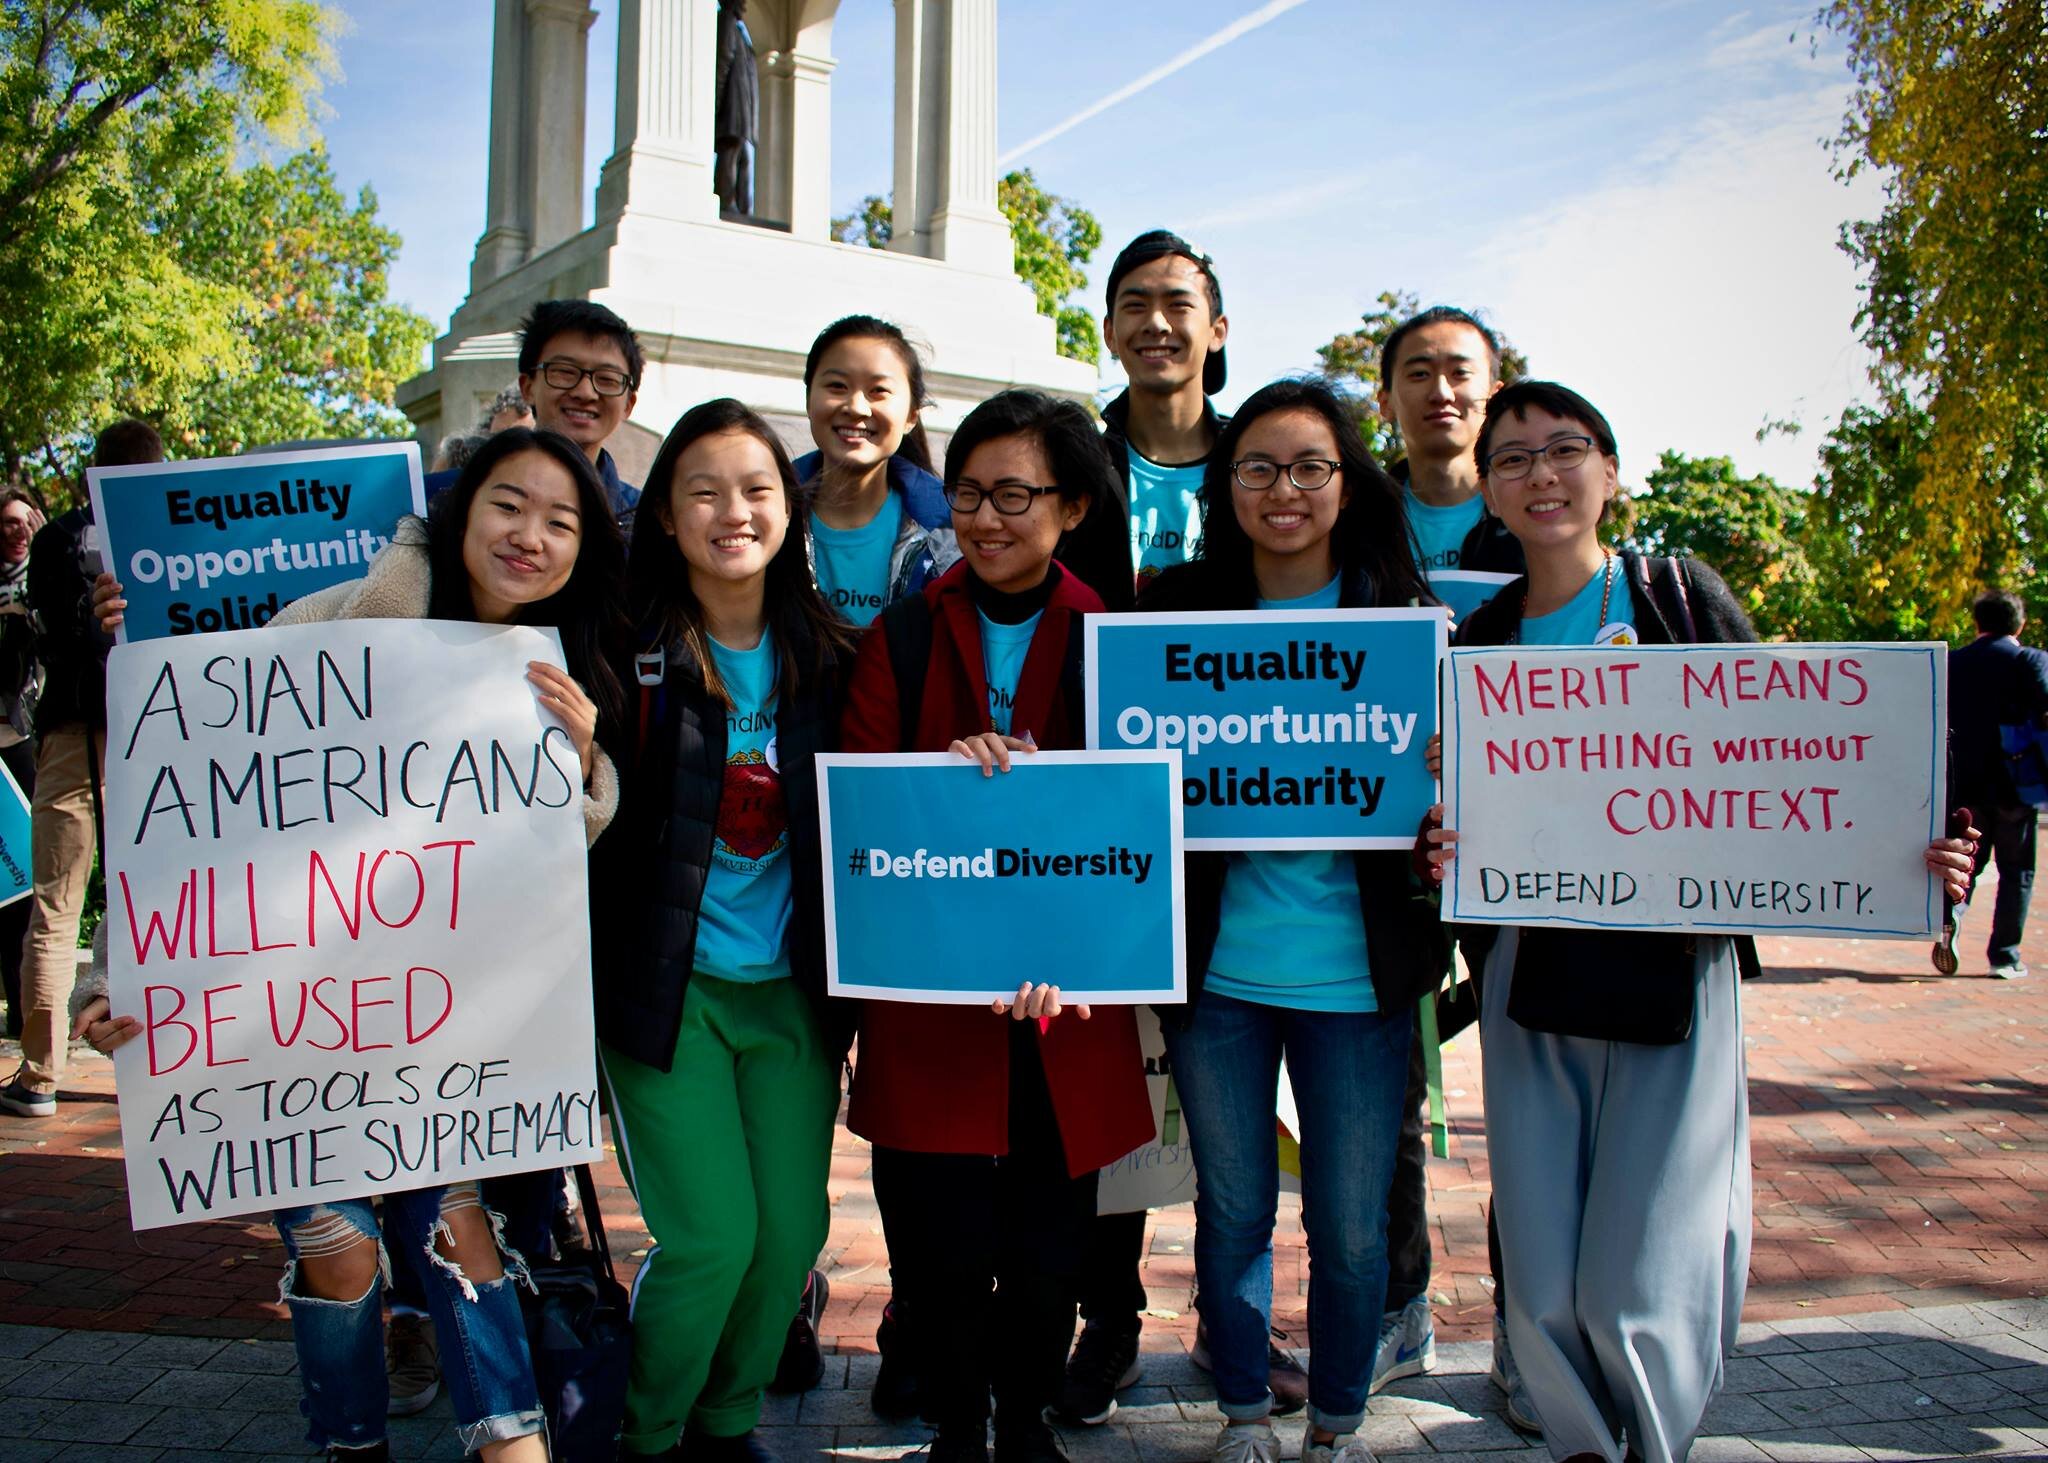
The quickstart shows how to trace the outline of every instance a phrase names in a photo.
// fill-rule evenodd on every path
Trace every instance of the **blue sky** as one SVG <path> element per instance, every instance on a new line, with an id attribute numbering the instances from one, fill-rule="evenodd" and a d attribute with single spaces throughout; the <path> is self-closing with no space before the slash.
<path id="1" fill-rule="evenodd" d="M 1846 401 L 1865 392 L 1867 358 L 1854 337 L 1855 271 L 1834 245 L 1840 223 L 1878 208 L 1874 182 L 1836 183 L 1824 143 L 1838 129 L 1848 78 L 1837 48 L 1810 45 L 1811 3 L 1744 8 L 1701 0 L 1435 6 L 1304 0 L 1290 8 L 1245 0 L 1009 0 L 1001 6 L 999 144 L 1006 151 L 1071 117 L 1220 29 L 1263 9 L 1281 12 L 1155 85 L 1018 158 L 1047 187 L 1092 209 L 1105 229 L 1089 296 L 1119 244 L 1147 227 L 1176 227 L 1215 256 L 1232 325 L 1230 403 L 1271 377 L 1314 366 L 1314 351 L 1391 287 L 1482 310 L 1528 353 L 1535 370 L 1584 390 L 1614 420 L 1627 481 L 1639 482 L 1661 448 L 1732 455 L 1741 468 L 1807 484 L 1820 441 Z M 327 141 L 344 186 L 373 185 L 404 245 L 393 293 L 443 324 L 466 292 L 468 262 L 483 221 L 491 21 L 488 0 L 346 0 L 352 26 L 337 47 L 343 75 L 327 89 Z M 834 31 L 833 195 L 840 211 L 890 184 L 892 5 L 886 0 L 843 0 Z M 603 1 L 590 37 L 589 187 L 611 143 L 616 7 Z M 1803 421 L 1801 437 L 1753 440 L 1767 417 Z"/>

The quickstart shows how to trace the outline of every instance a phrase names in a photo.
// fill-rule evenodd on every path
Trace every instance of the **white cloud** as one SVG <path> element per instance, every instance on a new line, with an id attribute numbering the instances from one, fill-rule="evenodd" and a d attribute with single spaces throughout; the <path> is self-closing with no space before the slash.
<path id="1" fill-rule="evenodd" d="M 1846 188 L 1832 180 L 1822 142 L 1841 116 L 1843 92 L 1834 87 L 1724 110 L 1683 133 L 1678 146 L 1653 142 L 1623 175 L 1532 215 L 1507 221 L 1468 261 L 1472 297 L 1485 300 L 1541 373 L 1579 388 L 1611 417 L 1623 447 L 1624 479 L 1639 482 L 1661 449 L 1732 456 L 1745 471 L 1766 471 L 1792 486 L 1809 484 L 1820 441 L 1847 401 L 1864 392 L 1868 359 L 1853 335 L 1858 298 L 1855 268 L 1836 246 L 1839 224 L 1878 207 L 1874 182 Z M 1767 418 L 1787 416 L 1805 423 L 1804 435 L 1757 444 L 1753 433 Z"/>

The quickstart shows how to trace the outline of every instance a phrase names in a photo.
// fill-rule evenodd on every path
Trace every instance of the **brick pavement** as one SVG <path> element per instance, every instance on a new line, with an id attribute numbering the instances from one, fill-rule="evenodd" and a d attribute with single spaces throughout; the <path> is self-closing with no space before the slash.
<path id="1" fill-rule="evenodd" d="M 1897 1346 L 1926 1336 L 1918 1309 L 1984 1326 L 2007 1323 L 1991 1311 L 1946 1308 L 2022 1303 L 2048 1294 L 2048 926 L 2037 920 L 2026 951 L 2039 976 L 2016 983 L 1983 979 L 1982 911 L 1965 931 L 1963 974 L 1944 980 L 1930 970 L 1925 945 L 1851 941 L 1763 941 L 1767 975 L 1746 987 L 1757 1226 L 1747 1319 L 1762 1326 L 1828 1325 L 1827 1336 L 1862 1335 L 1889 1323 Z M 109 1064 L 82 1048 L 57 1119 L 34 1122 L 0 1116 L 0 1321 L 22 1326 L 257 1343 L 289 1336 L 276 1295 L 278 1252 L 265 1224 L 229 1221 L 135 1234 L 127 1228 Z M 1449 1344 L 1484 1337 L 1490 1312 L 1483 1223 L 1487 1178 L 1476 1045 L 1468 1035 L 1445 1051 L 1454 1132 L 1451 1158 L 1431 1162 L 1439 1336 Z M 866 1147 L 841 1129 L 833 1162 L 829 1265 L 834 1290 L 823 1331 L 853 1367 L 864 1366 L 886 1289 L 886 1259 L 866 1178 Z M 1192 1213 L 1184 1207 L 1156 1212 L 1148 1228 L 1146 1348 L 1167 1378 L 1180 1378 L 1192 1323 Z M 1300 1337 L 1306 1298 L 1302 1240 L 1291 1202 L 1285 1200 L 1275 1268 L 1277 1323 Z M 613 1166 L 602 1175 L 618 1249 L 636 1261 L 647 1242 Z M 2008 1327 L 2030 1347 L 2048 1319 L 2029 1310 L 2030 1325 Z M 20 1451 L 0 1442 L 0 1463 Z"/>

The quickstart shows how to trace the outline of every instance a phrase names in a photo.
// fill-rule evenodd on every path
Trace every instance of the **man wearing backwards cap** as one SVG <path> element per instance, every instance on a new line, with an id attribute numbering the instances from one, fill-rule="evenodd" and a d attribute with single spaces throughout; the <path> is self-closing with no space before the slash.
<path id="1" fill-rule="evenodd" d="M 1200 530 L 1200 486 L 1205 461 L 1219 433 L 1220 420 L 1207 398 L 1222 388 L 1226 377 L 1225 342 L 1228 331 L 1219 285 L 1209 257 L 1174 233 L 1159 229 L 1140 235 L 1120 252 L 1109 273 L 1103 336 L 1127 375 L 1129 387 L 1105 408 L 1106 443 L 1124 478 L 1131 508 L 1133 568 L 1141 584 L 1165 567 L 1191 558 Z"/>

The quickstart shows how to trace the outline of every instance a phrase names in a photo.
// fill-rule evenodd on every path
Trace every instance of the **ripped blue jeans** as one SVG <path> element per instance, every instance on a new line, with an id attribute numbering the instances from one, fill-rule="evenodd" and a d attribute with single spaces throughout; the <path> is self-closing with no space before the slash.
<path id="1" fill-rule="evenodd" d="M 350 1199 L 279 1211 L 273 1217 L 289 1255 L 279 1294 L 290 1311 L 302 1382 L 301 1410 L 310 1421 L 308 1439 L 317 1447 L 368 1447 L 385 1439 L 387 1405 L 382 1288 L 391 1271 L 386 1241 L 418 1253 L 443 1370 L 464 1450 L 473 1453 L 485 1444 L 540 1432 L 544 1425 L 515 1283 L 530 1283 L 523 1258 L 498 1240 L 504 1274 L 492 1281 L 472 1281 L 434 1246 L 446 1231 L 443 1214 L 482 1206 L 476 1183 L 466 1182 L 383 1195 L 384 1229 L 381 1233 L 371 1198 Z M 356 1300 L 328 1300 L 302 1293 L 297 1281 L 301 1258 L 341 1254 L 365 1237 L 378 1245 L 379 1273 Z"/>

